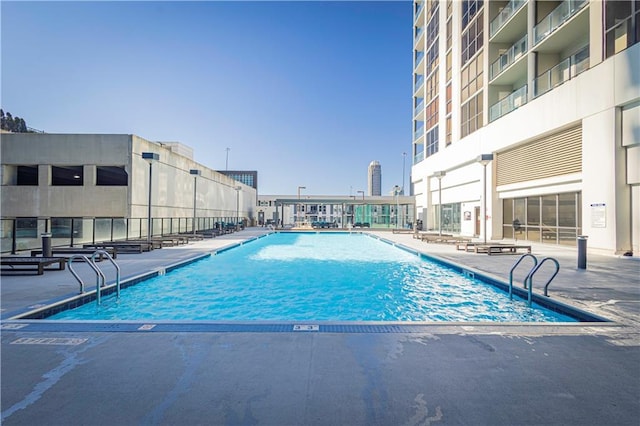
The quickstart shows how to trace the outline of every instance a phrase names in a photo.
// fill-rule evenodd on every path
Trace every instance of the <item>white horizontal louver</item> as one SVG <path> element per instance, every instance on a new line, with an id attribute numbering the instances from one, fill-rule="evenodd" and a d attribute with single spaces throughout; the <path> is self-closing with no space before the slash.
<path id="1" fill-rule="evenodd" d="M 582 127 L 578 126 L 538 139 L 517 147 L 497 154 L 496 158 L 497 176 L 497 186 L 505 185 L 581 172 L 582 168 Z"/>

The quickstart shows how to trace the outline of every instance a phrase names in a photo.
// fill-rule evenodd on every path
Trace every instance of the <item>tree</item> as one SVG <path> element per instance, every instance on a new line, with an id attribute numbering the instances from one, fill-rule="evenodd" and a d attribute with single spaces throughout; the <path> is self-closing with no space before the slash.
<path id="1" fill-rule="evenodd" d="M 25 120 L 17 116 L 13 117 L 11 113 L 7 111 L 5 115 L 4 110 L 0 109 L 0 117 L 1 121 L 0 126 L 1 129 L 16 133 L 28 133 L 29 131 Z"/>

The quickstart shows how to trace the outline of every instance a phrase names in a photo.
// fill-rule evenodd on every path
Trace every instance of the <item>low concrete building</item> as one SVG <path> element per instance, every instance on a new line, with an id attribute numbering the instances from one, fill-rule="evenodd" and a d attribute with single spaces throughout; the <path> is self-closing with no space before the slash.
<path id="1" fill-rule="evenodd" d="M 303 224 L 312 225 L 314 221 L 341 228 L 363 225 L 373 228 L 389 229 L 398 228 L 412 228 L 414 221 L 415 202 L 413 196 L 369 196 L 365 197 L 320 195 L 316 196 L 305 195 L 298 198 L 296 195 L 260 195 L 258 199 L 257 215 L 259 224 L 273 224 L 279 226 L 291 226 Z"/>
<path id="2" fill-rule="evenodd" d="M 152 236 L 178 231 L 185 232 L 213 227 L 216 222 L 253 222 L 257 190 L 193 161 L 191 148 L 175 142 L 168 143 L 152 142 L 135 135 L 117 134 L 49 134 L 41 133 L 17 134 L 3 133 L 1 140 L 1 180 L 2 252 L 13 250 L 11 239 L 15 234 L 18 238 L 18 249 L 27 247 L 45 231 L 53 233 L 53 238 L 75 238 L 75 243 L 103 237 L 109 232 L 108 238 L 139 236 L 146 236 L 150 210 Z M 143 159 L 143 153 L 150 157 L 150 161 Z"/>

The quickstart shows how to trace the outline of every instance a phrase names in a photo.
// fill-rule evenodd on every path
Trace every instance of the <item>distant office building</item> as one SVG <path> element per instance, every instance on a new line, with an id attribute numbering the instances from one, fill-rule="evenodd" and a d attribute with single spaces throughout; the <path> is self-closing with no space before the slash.
<path id="1" fill-rule="evenodd" d="M 228 171 L 217 171 L 220 173 L 257 190 L 258 188 L 258 176 L 257 171 Z"/>
<path id="2" fill-rule="evenodd" d="M 414 1 L 413 42 L 412 166 L 411 178 L 416 200 L 416 219 L 423 220 L 426 228 L 490 239 L 518 239 L 539 243 L 575 246 L 578 236 L 588 235 L 589 248 L 611 253 L 640 253 L 640 136 L 640 83 L 640 3 L 636 1 L 601 0 L 544 1 L 540 0 L 440 1 Z"/>
<path id="3" fill-rule="evenodd" d="M 369 196 L 381 196 L 381 164 L 377 161 L 372 161 L 368 167 L 368 188 Z"/>

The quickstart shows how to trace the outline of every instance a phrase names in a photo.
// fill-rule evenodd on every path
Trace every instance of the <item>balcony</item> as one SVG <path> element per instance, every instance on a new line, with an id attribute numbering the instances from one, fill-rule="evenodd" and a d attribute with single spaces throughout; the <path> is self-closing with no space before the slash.
<path id="1" fill-rule="evenodd" d="M 415 60 L 415 68 L 419 68 L 422 63 L 425 56 L 425 52 L 423 51 L 416 51 L 415 54 L 414 58 Z"/>
<path id="2" fill-rule="evenodd" d="M 490 38 L 494 36 L 504 25 L 521 7 L 527 3 L 527 0 L 511 0 L 503 9 L 499 11 L 498 15 L 491 21 L 490 26 Z"/>
<path id="3" fill-rule="evenodd" d="M 417 77 L 415 80 L 414 90 L 414 94 L 418 93 L 424 86 L 424 79 L 425 81 L 424 75 L 421 74 L 417 76 Z M 416 96 L 419 97 L 423 97 L 421 96 Z"/>
<path id="4" fill-rule="evenodd" d="M 585 46 L 580 51 L 568 58 L 562 61 L 534 80 L 534 97 L 540 96 L 566 81 L 567 81 L 589 68 L 589 46 Z"/>
<path id="5" fill-rule="evenodd" d="M 496 77 L 521 57 L 527 52 L 527 36 L 526 34 L 494 62 L 492 64 L 490 68 L 490 80 L 492 80 Z"/>
<path id="6" fill-rule="evenodd" d="M 415 106 L 414 111 L 414 117 L 424 111 L 425 104 L 424 103 L 424 99 L 423 99 Z"/>
<path id="7" fill-rule="evenodd" d="M 527 103 L 527 86 L 526 84 L 509 95 L 490 107 L 489 114 L 489 120 L 490 122 L 495 120 L 510 112 Z"/>
<path id="8" fill-rule="evenodd" d="M 425 33 L 424 28 L 426 27 L 423 26 L 419 27 L 415 27 L 414 48 L 415 50 L 419 51 L 424 50 L 424 38 L 425 40 L 424 33 Z"/>
<path id="9" fill-rule="evenodd" d="M 419 5 L 417 9 L 416 9 L 414 22 L 417 22 L 424 18 L 424 13 L 425 7 L 425 3 L 424 1 L 420 3 L 419 4 Z"/>
<path id="10" fill-rule="evenodd" d="M 413 137 L 414 142 L 421 138 L 424 134 L 425 130 L 423 125 L 415 130 L 414 133 L 414 139 Z"/>
<path id="11" fill-rule="evenodd" d="M 534 28 L 534 45 L 536 45 L 543 40 L 573 16 L 587 4 L 588 4 L 588 0 L 565 0 L 560 4 L 536 26 Z"/>
<path id="12" fill-rule="evenodd" d="M 416 153 L 413 158 L 413 163 L 414 165 L 424 160 L 424 151 L 422 151 L 417 153 Z"/>

